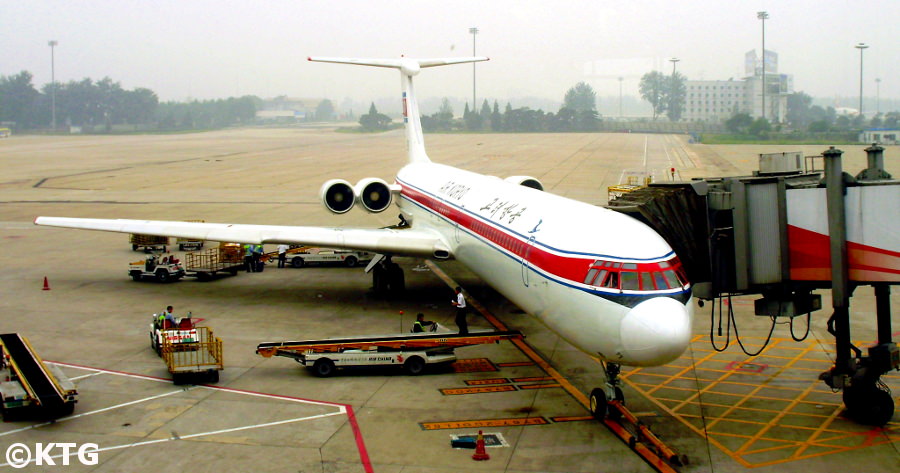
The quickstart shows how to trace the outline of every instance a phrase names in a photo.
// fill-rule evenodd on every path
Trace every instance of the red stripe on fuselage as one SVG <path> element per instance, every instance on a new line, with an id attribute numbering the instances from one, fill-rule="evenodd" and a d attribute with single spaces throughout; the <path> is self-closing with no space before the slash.
<path id="1" fill-rule="evenodd" d="M 519 258 L 523 258 L 527 252 L 527 260 L 529 264 L 558 277 L 582 285 L 590 265 L 600 257 L 578 257 L 558 255 L 544 249 L 536 245 L 529 247 L 528 240 L 497 227 L 493 222 L 476 218 L 471 215 L 441 201 L 410 186 L 400 183 L 402 187 L 401 195 L 438 214 L 443 216 L 496 245 Z M 614 293 L 620 293 L 617 288 Z"/>

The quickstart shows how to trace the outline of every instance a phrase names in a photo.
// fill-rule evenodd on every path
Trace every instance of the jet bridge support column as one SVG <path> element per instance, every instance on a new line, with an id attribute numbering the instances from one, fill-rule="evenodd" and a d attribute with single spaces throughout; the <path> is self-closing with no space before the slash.
<path id="1" fill-rule="evenodd" d="M 881 376 L 897 366 L 900 355 L 896 345 L 891 342 L 891 326 L 889 301 L 890 289 L 886 284 L 875 284 L 877 319 L 878 345 L 868 348 L 867 357 L 851 343 L 849 301 L 851 291 L 848 268 L 845 208 L 845 179 L 852 179 L 843 173 L 841 163 L 842 151 L 831 148 L 822 154 L 825 161 L 826 198 L 830 243 L 832 300 L 834 311 L 828 324 L 829 332 L 835 336 L 836 344 L 835 366 L 820 376 L 831 388 L 843 390 L 843 401 L 851 416 L 864 424 L 885 425 L 893 417 L 894 403 L 890 391 L 881 380 Z"/>
<path id="2" fill-rule="evenodd" d="M 826 198 L 830 244 L 832 295 L 833 314 L 828 324 L 833 329 L 836 341 L 836 359 L 834 376 L 843 378 L 851 373 L 852 369 L 849 306 L 849 280 L 847 264 L 847 250 L 843 175 L 841 159 L 843 152 L 832 147 L 823 153 L 825 164 Z M 843 379 L 839 381 L 835 378 L 833 388 L 846 387 Z"/>

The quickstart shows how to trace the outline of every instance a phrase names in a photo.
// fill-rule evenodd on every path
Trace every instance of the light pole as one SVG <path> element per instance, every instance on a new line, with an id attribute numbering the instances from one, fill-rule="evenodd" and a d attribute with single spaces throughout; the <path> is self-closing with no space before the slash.
<path id="1" fill-rule="evenodd" d="M 619 78 L 618 76 L 619 86 L 619 116 L 621 120 L 623 118 L 622 105 L 622 85 L 624 78 L 620 76 Z"/>
<path id="2" fill-rule="evenodd" d="M 880 84 L 881 80 L 880 78 L 876 78 L 875 80 L 876 84 L 876 114 L 880 114 Z"/>
<path id="3" fill-rule="evenodd" d="M 54 132 L 56 129 L 55 98 L 55 57 L 54 50 L 56 45 L 58 45 L 58 41 L 54 40 L 47 42 L 51 49 L 51 128 Z"/>
<path id="4" fill-rule="evenodd" d="M 674 78 L 676 70 L 676 63 L 680 61 L 680 59 L 676 58 L 672 58 L 668 61 L 673 63 L 673 68 L 672 77 Z"/>
<path id="5" fill-rule="evenodd" d="M 761 62 L 762 76 L 762 99 L 761 103 L 762 113 L 762 118 L 766 119 L 765 97 L 766 99 L 766 71 L 765 48 L 765 20 L 769 18 L 769 14 L 765 11 L 761 11 L 756 14 L 758 19 L 762 20 L 762 58 Z"/>
<path id="6" fill-rule="evenodd" d="M 476 110 L 476 66 L 473 61 L 473 98 L 472 111 Z M 479 31 L 477 27 L 469 28 L 469 32 L 473 37 L 473 57 L 477 56 L 476 55 L 476 36 Z"/>
<path id="7" fill-rule="evenodd" d="M 863 115 L 863 51 L 869 47 L 869 46 L 864 43 L 859 43 L 854 47 L 860 50 L 860 76 L 859 109 L 859 114 L 861 118 Z"/>

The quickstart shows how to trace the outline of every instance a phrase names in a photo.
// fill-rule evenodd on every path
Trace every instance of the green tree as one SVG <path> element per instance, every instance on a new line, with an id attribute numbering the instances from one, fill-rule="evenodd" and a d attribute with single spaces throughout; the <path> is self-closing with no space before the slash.
<path id="1" fill-rule="evenodd" d="M 330 121 L 335 119 L 335 111 L 334 107 L 332 103 L 329 99 L 323 99 L 317 106 L 316 110 L 315 115 L 316 120 L 323 121 Z"/>
<path id="2" fill-rule="evenodd" d="M 584 82 L 579 82 L 567 91 L 564 97 L 563 107 L 568 108 L 576 112 L 588 111 L 592 111 L 596 112 L 596 94 L 591 86 Z"/>
<path id="3" fill-rule="evenodd" d="M 771 129 L 771 125 L 769 121 L 765 118 L 759 117 L 751 123 L 747 130 L 748 133 L 754 136 L 759 137 L 765 136 Z"/>
<path id="4" fill-rule="evenodd" d="M 668 77 L 667 81 L 668 87 L 667 87 L 665 100 L 666 104 L 666 113 L 670 121 L 676 122 L 680 120 L 683 114 L 686 95 L 685 77 L 676 71 L 673 75 Z"/>
<path id="5" fill-rule="evenodd" d="M 503 128 L 503 117 L 499 110 L 499 105 L 497 99 L 494 102 L 490 120 L 491 126 L 491 130 L 496 131 L 501 131 Z"/>
<path id="6" fill-rule="evenodd" d="M 368 113 L 360 117 L 359 122 L 363 129 L 370 131 L 388 130 L 392 121 L 388 116 L 378 112 L 373 102 L 372 102 Z"/>
<path id="7" fill-rule="evenodd" d="M 465 125 L 466 130 L 471 131 L 480 131 L 482 127 L 482 122 L 480 114 L 474 110 L 470 111 L 467 103 L 466 103 L 463 117 L 463 121 Z"/>
<path id="8" fill-rule="evenodd" d="M 486 98 L 483 102 L 479 115 L 481 120 L 482 128 L 486 130 L 491 128 L 491 108 Z"/>
<path id="9" fill-rule="evenodd" d="M 725 123 L 726 128 L 733 133 L 739 133 L 743 134 L 748 132 L 749 127 L 753 124 L 753 119 L 747 112 L 739 112 L 730 117 Z"/>
<path id="10" fill-rule="evenodd" d="M 654 120 L 666 110 L 666 102 L 665 98 L 666 92 L 666 76 L 659 71 L 653 71 L 642 76 L 639 86 L 639 90 L 642 98 L 650 103 L 652 107 Z"/>
<path id="11" fill-rule="evenodd" d="M 15 122 L 15 127 L 19 129 L 29 129 L 38 125 L 37 120 L 38 114 L 37 106 L 40 102 L 40 94 L 34 87 L 32 83 L 32 73 L 25 71 L 11 76 L 0 76 L 0 121 L 8 121 Z"/>
<path id="12" fill-rule="evenodd" d="M 810 107 L 812 103 L 812 97 L 802 92 L 797 92 L 787 96 L 787 104 L 786 121 L 795 128 L 800 129 L 807 127 L 812 120 L 812 113 Z"/>

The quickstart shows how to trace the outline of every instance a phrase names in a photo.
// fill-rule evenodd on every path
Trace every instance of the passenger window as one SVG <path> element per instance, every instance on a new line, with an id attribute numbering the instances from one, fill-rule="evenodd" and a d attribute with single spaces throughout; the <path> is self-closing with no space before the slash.
<path id="1" fill-rule="evenodd" d="M 596 275 L 598 271 L 598 270 L 594 269 L 590 269 L 585 279 L 585 284 L 592 284 L 593 280 Z"/>
<path id="2" fill-rule="evenodd" d="M 641 290 L 654 290 L 651 273 L 645 272 L 640 273 L 641 281 Z"/>
<path id="3" fill-rule="evenodd" d="M 610 272 L 604 282 L 602 287 L 618 289 L 618 272 Z"/>
<path id="4" fill-rule="evenodd" d="M 621 272 L 621 288 L 624 290 L 639 290 L 639 286 L 638 273 L 634 272 Z"/>
<path id="5" fill-rule="evenodd" d="M 658 272 L 654 272 L 651 274 L 653 274 L 655 285 L 657 289 L 667 289 L 668 287 L 662 274 L 662 273 Z"/>

